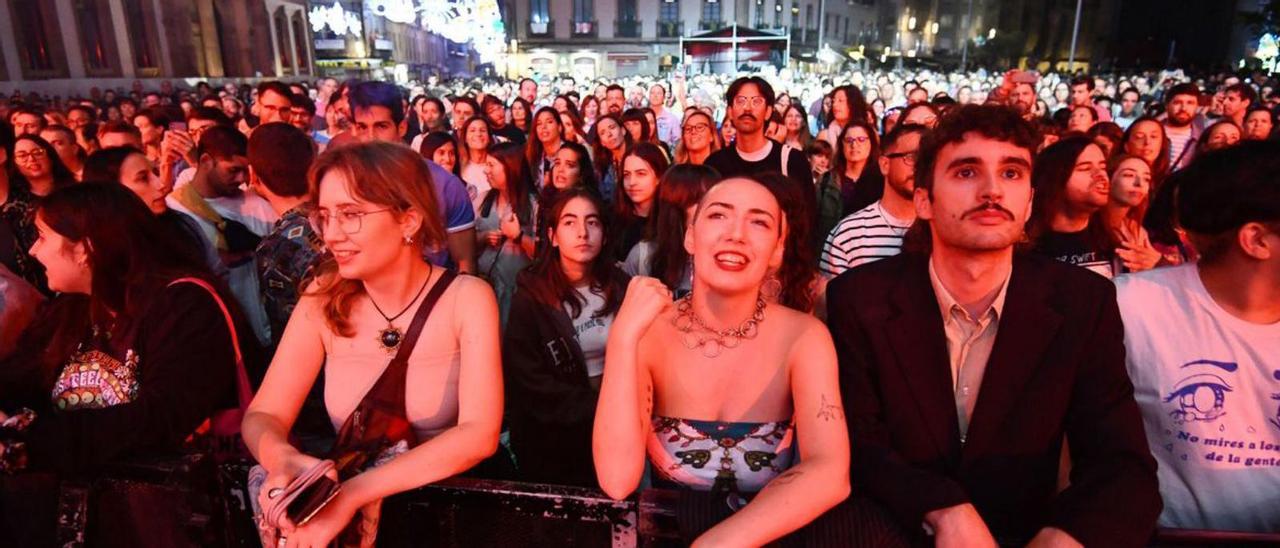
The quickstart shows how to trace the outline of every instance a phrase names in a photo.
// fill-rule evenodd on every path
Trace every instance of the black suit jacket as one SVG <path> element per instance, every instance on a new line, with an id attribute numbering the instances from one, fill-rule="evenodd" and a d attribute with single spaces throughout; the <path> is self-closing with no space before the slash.
<path id="1" fill-rule="evenodd" d="M 850 270 L 828 286 L 829 323 L 839 354 L 841 388 L 846 406 L 852 450 L 851 472 L 854 485 L 885 504 L 911 530 L 918 530 L 926 512 L 967 502 L 973 503 L 999 541 L 1026 542 L 1045 526 L 1060 527 L 1086 546 L 1130 546 L 1145 543 L 1161 510 L 1154 460 L 1147 446 L 1140 415 L 1124 365 L 1123 330 L 1111 282 L 1084 269 L 1037 257 L 1016 255 L 997 334 L 964 444 L 960 438 L 942 317 L 928 274 L 927 256 L 905 254 Z M 1068 440 L 1072 465 L 1069 488 L 1059 493 L 1056 486 L 1063 436 Z"/>

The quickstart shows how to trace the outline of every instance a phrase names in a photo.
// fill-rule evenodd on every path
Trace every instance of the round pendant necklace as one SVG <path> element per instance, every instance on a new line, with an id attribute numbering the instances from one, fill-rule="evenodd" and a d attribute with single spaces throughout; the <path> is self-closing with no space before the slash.
<path id="1" fill-rule="evenodd" d="M 692 308 L 692 292 L 676 302 L 677 313 L 672 321 L 676 329 L 681 332 L 681 342 L 691 350 L 700 349 L 705 357 L 714 358 L 720 355 L 724 349 L 736 348 L 744 340 L 754 339 L 758 332 L 758 325 L 765 320 L 764 310 L 767 302 L 758 294 L 753 315 L 736 328 L 716 330 L 706 325 Z"/>
<path id="2" fill-rule="evenodd" d="M 403 333 L 400 328 L 393 325 L 394 321 L 405 314 L 422 295 L 429 282 L 433 272 L 429 263 L 428 275 L 415 297 L 398 313 L 393 316 L 387 316 L 376 303 L 370 295 L 369 298 L 375 309 L 387 322 L 387 327 L 379 332 L 378 341 L 389 354 L 397 350 L 403 339 Z"/>

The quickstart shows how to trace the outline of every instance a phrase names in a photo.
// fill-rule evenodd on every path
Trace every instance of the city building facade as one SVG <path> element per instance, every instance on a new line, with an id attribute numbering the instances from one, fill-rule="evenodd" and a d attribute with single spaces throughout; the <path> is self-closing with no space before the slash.
<path id="1" fill-rule="evenodd" d="M 90 78 L 104 87 L 154 79 L 211 78 L 309 77 L 315 73 L 306 0 L 0 0 L 0 81 L 29 90 L 59 91 Z"/>
<path id="2" fill-rule="evenodd" d="M 505 0 L 503 12 L 511 41 L 505 74 L 509 76 L 560 75 L 589 79 L 665 72 L 679 66 L 686 40 L 734 27 L 786 37 L 791 58 L 811 55 L 824 45 L 843 54 L 868 42 L 874 34 L 876 17 L 874 0 Z M 740 35 L 763 36 L 752 31 Z"/>

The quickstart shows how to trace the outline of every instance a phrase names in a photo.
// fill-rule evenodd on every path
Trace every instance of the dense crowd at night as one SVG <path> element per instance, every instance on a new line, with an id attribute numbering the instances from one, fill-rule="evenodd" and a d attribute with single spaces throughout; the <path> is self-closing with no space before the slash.
<path id="1" fill-rule="evenodd" d="M 370 546 L 379 533 L 382 500 L 457 476 L 580 487 L 619 501 L 646 489 L 673 489 L 709 516 L 700 529 L 680 532 L 695 546 L 757 546 L 781 540 L 809 545 L 1139 546 L 1158 529 L 1271 533 L 1280 527 L 1280 157 L 1277 80 L 1261 73 L 1188 74 L 1180 70 L 1123 74 L 880 70 L 824 75 L 781 73 L 604 79 L 434 80 L 402 86 L 380 81 L 334 80 L 99 90 L 62 98 L 17 92 L 0 104 L 0 535 L 22 546 L 54 545 L 61 481 L 100 478 L 119 462 L 186 454 L 255 465 L 244 479 L 261 543 L 272 547 Z"/>

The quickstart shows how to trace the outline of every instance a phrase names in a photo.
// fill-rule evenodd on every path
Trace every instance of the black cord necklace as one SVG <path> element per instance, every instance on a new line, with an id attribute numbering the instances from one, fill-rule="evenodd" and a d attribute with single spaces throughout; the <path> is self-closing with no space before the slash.
<path id="1" fill-rule="evenodd" d="M 428 275 L 415 297 L 410 301 L 403 310 L 393 316 L 388 317 L 375 302 L 371 296 L 368 298 L 375 309 L 387 322 L 387 327 L 379 332 L 378 341 L 389 354 L 395 352 L 402 341 L 403 337 L 403 333 L 400 328 L 394 326 L 392 322 L 404 315 L 421 296 L 428 284 L 433 273 L 433 269 L 432 265 L 428 264 Z"/>

